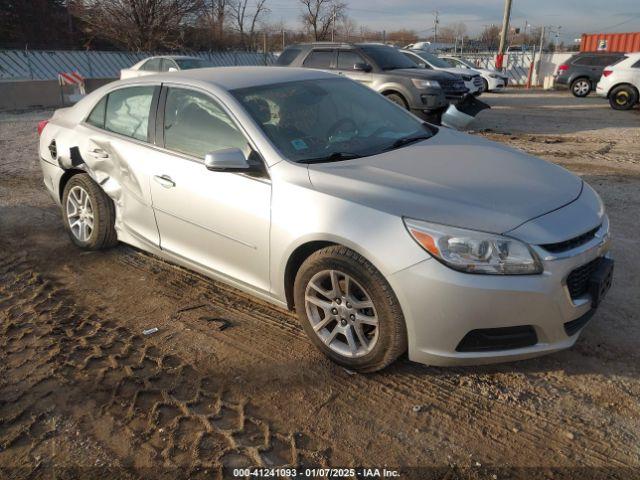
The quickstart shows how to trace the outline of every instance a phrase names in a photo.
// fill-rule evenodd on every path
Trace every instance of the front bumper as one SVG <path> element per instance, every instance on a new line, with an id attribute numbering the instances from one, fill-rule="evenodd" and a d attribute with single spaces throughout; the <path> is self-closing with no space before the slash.
<path id="1" fill-rule="evenodd" d="M 599 257 L 608 256 L 609 237 L 597 238 L 568 255 L 552 257 L 538 246 L 534 248 L 543 260 L 544 272 L 538 275 L 509 276 L 475 275 L 456 271 L 431 258 L 391 276 L 390 281 L 399 298 L 406 320 L 409 344 L 409 357 L 412 361 L 437 366 L 484 364 L 525 359 L 569 348 L 576 342 L 582 327 L 578 319 L 585 319 L 593 313 L 592 300 L 588 294 L 572 299 L 566 281 L 571 272 Z M 466 336 L 474 330 L 532 326 L 537 338 L 536 343 L 525 347 L 485 351 L 459 351 L 458 347 Z M 573 321 L 580 326 L 577 331 L 566 328 L 566 324 Z"/>

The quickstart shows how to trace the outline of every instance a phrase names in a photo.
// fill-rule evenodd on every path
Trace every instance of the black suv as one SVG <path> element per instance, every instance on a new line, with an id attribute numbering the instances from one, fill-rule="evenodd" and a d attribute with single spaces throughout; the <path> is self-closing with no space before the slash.
<path id="1" fill-rule="evenodd" d="M 384 95 L 389 99 L 427 120 L 431 120 L 443 112 L 449 104 L 462 99 L 469 92 L 460 76 L 450 73 L 423 69 L 396 49 L 387 45 L 370 43 L 347 44 L 343 43 L 324 43 L 297 44 L 287 47 L 278 58 L 276 64 L 282 66 L 314 68 L 334 72 L 360 82 Z"/>
<path id="2" fill-rule="evenodd" d="M 559 88 L 565 88 L 569 87 L 574 96 L 579 97 L 585 97 L 594 89 L 600 78 L 605 67 L 616 63 L 625 56 L 621 53 L 590 53 L 584 52 L 572 56 L 569 60 L 558 67 L 558 71 L 555 78 L 554 87 Z"/>

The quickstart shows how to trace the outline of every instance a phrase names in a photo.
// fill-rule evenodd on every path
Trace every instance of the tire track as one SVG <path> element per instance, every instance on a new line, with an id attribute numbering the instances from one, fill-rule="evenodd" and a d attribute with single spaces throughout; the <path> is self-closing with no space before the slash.
<path id="1" fill-rule="evenodd" d="M 273 431 L 268 422 L 249 413 L 247 398 L 240 402 L 229 402 L 215 380 L 175 355 L 166 355 L 145 339 L 76 305 L 69 292 L 34 272 L 33 266 L 24 258 L 14 259 L 3 257 L 0 261 L 0 317 L 2 321 L 2 381 L 0 388 L 0 457 L 15 454 L 26 460 L 50 438 L 58 434 L 55 428 L 48 428 L 47 418 L 53 413 L 74 417 L 79 415 L 86 432 L 113 452 L 121 465 L 163 471 L 184 472 L 188 478 L 201 471 L 213 472 L 215 478 L 222 478 L 226 469 L 245 466 L 296 465 L 301 462 L 313 465 L 327 464 L 321 453 L 300 448 L 298 438 L 292 434 Z M 91 391 L 91 402 L 87 406 L 69 405 L 67 400 L 84 398 Z M 11 381 L 6 380 L 10 369 Z"/>

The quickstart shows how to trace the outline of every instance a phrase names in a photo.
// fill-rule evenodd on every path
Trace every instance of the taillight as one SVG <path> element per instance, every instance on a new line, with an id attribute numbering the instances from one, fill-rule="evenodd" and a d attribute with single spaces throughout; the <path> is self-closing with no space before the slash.
<path id="1" fill-rule="evenodd" d="M 565 64 L 561 64 L 558 68 L 558 70 L 559 72 L 566 71 L 569 69 L 569 66 Z"/>
<path id="2" fill-rule="evenodd" d="M 610 76 L 609 75 L 613 73 L 613 71 L 611 70 L 604 70 L 603 72 L 603 76 L 606 77 Z"/>
<path id="3" fill-rule="evenodd" d="M 42 132 L 48 123 L 50 121 L 46 120 L 41 120 L 43 121 L 38 122 L 37 127 L 37 131 L 39 136 L 41 136 Z"/>

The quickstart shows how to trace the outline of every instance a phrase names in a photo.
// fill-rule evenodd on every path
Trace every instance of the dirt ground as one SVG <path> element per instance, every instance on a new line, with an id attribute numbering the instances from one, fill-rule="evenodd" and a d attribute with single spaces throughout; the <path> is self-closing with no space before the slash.
<path id="1" fill-rule="evenodd" d="M 328 467 L 386 467 L 402 469 L 402 478 L 640 478 L 640 238 L 640 111 L 614 112 L 600 99 L 577 100 L 566 94 L 513 92 L 482 97 L 494 107 L 474 121 L 474 132 L 556 162 L 581 175 L 602 195 L 611 219 L 616 270 L 613 289 L 573 349 L 537 359 L 488 367 L 436 368 L 413 364 L 405 358 L 378 374 L 355 375 L 331 363 L 312 347 L 292 315 L 228 287 L 123 245 L 105 252 L 81 252 L 72 246 L 63 229 L 60 214 L 45 191 L 37 163 L 36 121 L 49 117 L 50 111 L 2 112 L 0 120 L 0 478 L 232 478 L 233 467 L 294 465 Z M 154 326 L 159 332 L 146 336 L 141 332 Z"/>

